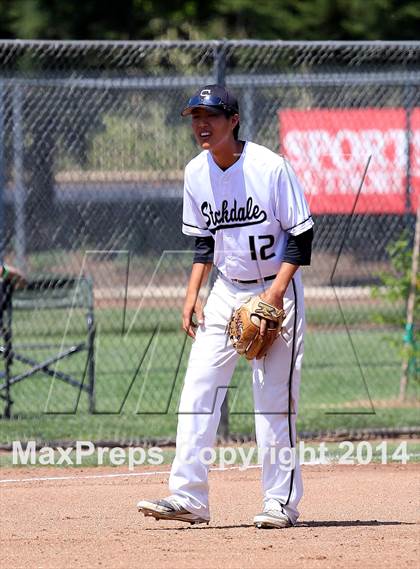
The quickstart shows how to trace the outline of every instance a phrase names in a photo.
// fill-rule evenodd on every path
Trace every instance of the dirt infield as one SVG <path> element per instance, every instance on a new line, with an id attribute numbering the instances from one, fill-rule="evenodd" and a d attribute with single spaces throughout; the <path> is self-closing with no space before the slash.
<path id="1" fill-rule="evenodd" d="M 1 479 L 20 479 L 20 481 L 1 483 L 1 542 L 0 567 L 10 569 L 140 568 L 160 569 L 219 568 L 227 569 L 264 568 L 343 568 L 356 567 L 373 568 L 418 567 L 420 556 L 420 466 L 413 465 L 317 466 L 303 467 L 305 496 L 301 504 L 301 517 L 297 527 L 280 530 L 256 530 L 252 524 L 252 516 L 261 509 L 260 469 L 216 471 L 210 474 L 212 518 L 209 526 L 191 526 L 178 522 L 157 522 L 138 513 L 135 507 L 137 499 L 167 496 L 167 474 L 155 474 L 153 469 L 136 470 L 141 476 L 105 478 L 99 476 L 127 472 L 118 468 L 98 469 L 1 469 Z M 71 477 L 63 480 L 22 481 L 24 478 L 49 477 Z"/>

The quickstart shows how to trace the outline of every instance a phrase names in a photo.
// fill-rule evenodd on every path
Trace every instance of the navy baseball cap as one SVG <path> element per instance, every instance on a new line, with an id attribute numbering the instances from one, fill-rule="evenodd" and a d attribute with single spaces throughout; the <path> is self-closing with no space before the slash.
<path id="1" fill-rule="evenodd" d="M 186 106 L 180 114 L 185 117 L 190 114 L 194 108 L 204 107 L 208 107 L 208 106 L 232 113 L 232 114 L 239 113 L 239 108 L 237 100 L 224 86 L 216 84 L 211 85 L 207 85 L 196 91 L 192 97 L 189 100 Z"/>

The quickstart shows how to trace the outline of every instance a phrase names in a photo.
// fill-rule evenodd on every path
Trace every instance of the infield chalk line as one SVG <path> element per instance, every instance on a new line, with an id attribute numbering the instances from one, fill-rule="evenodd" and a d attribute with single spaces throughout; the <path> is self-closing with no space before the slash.
<path id="1" fill-rule="evenodd" d="M 79 476 L 78 475 L 72 476 L 39 477 L 16 479 L 0 479 L 0 484 L 12 483 L 31 482 L 53 481 L 68 480 L 95 479 L 103 479 L 118 478 L 131 477 L 152 476 L 170 474 L 170 470 L 165 471 L 135 472 L 108 474 L 87 475 Z M 209 468 L 213 471 L 224 472 L 222 471 L 257 469 L 261 468 L 261 465 L 251 465 L 244 467 L 245 466 L 218 467 Z M 327 460 L 323 462 L 319 461 L 304 462 L 300 465 L 313 466 L 317 466 L 321 465 L 328 466 L 335 464 L 337 462 L 333 460 Z M 416 458 L 420 457 L 420 453 L 410 453 L 410 458 Z M 351 466 L 358 466 L 356 462 Z"/>
<path id="2" fill-rule="evenodd" d="M 9 483 L 29 482 L 50 481 L 69 480 L 92 479 L 100 479 L 124 477 L 151 476 L 166 474 L 170 474 L 170 469 L 165 471 L 160 471 L 142 472 L 138 473 L 134 472 L 124 473 L 91 475 L 75 476 L 40 477 L 17 479 L 0 479 L 0 484 Z M 251 465 L 246 467 L 235 466 L 227 468 L 218 467 L 210 468 L 211 471 L 245 470 L 258 468 L 262 467 L 259 465 Z"/>

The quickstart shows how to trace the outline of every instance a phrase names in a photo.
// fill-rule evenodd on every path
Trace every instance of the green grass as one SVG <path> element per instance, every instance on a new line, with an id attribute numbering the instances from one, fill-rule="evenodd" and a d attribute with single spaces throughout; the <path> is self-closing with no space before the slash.
<path id="1" fill-rule="evenodd" d="M 399 317 L 403 320 L 404 312 L 403 307 L 399 305 L 394 306 L 386 303 L 374 305 L 343 305 L 340 311 L 337 305 L 324 307 L 307 303 L 305 311 L 308 328 L 336 328 L 343 330 L 347 326 L 351 329 L 359 329 L 384 330 L 385 326 L 378 324 L 379 321 L 394 320 Z M 152 332 L 158 324 L 161 331 L 174 332 L 179 330 L 181 320 L 181 305 L 168 308 L 141 307 L 139 312 L 133 309 L 127 310 L 125 314 L 121 303 L 121 307 L 101 309 L 96 311 L 95 318 L 98 326 L 103 334 L 110 334 L 121 335 L 124 322 L 125 326 L 125 333 L 129 329 L 136 333 Z M 49 337 L 56 336 L 60 340 L 66 327 L 73 333 L 82 334 L 86 327 L 85 318 L 82 310 L 78 309 L 72 311 L 70 315 L 63 310 L 51 309 L 50 310 L 16 311 L 13 317 L 14 336 L 20 340 L 33 339 L 35 329 L 37 337 Z"/>
<path id="2" fill-rule="evenodd" d="M 313 306 L 307 301 L 305 310 L 306 320 L 309 326 L 343 326 L 344 324 L 348 326 L 377 326 L 382 322 L 394 322 L 398 320 L 404 321 L 404 307 L 403 303 L 392 304 L 384 302 L 379 302 L 366 305 L 347 302 L 341 304 L 341 308 L 336 304 L 327 307 L 320 305 Z"/>
<path id="3" fill-rule="evenodd" d="M 184 347 L 184 335 L 179 330 L 179 310 L 143 309 L 136 320 L 128 336 L 121 336 L 122 315 L 119 309 L 97 310 L 98 332 L 96 346 L 96 415 L 87 414 L 87 397 L 83 392 L 77 407 L 78 392 L 74 388 L 39 374 L 12 387 L 14 419 L 0 421 L 0 443 L 10 443 L 13 439 L 46 441 L 80 439 L 136 442 L 146 438 L 175 437 L 179 396 L 187 364 L 190 341 Z M 368 327 L 378 309 L 357 307 L 347 309 L 350 337 L 334 311 L 308 307 L 308 332 L 306 338 L 298 426 L 298 431 L 311 431 L 381 427 L 399 427 L 419 424 L 419 409 L 377 405 L 373 409 L 369 401 L 380 402 L 397 399 L 398 393 L 401 361 L 398 346 L 402 336 L 402 331 Z M 246 360 L 240 359 L 229 389 L 230 412 L 230 429 L 232 433 L 252 433 L 254 428 L 253 406 L 250 369 Z M 66 324 L 61 311 L 48 311 L 41 315 L 16 313 L 14 333 L 20 344 L 30 341 L 60 345 Z M 81 378 L 84 370 L 86 353 L 81 353 L 60 363 L 57 369 Z M 79 333 L 84 327 L 83 316 L 75 310 L 68 325 L 72 335 L 65 338 L 65 344 L 81 340 Z M 58 349 L 43 350 L 36 348 L 24 351 L 39 361 Z M 160 329 L 144 358 L 145 350 L 152 336 L 153 325 L 164 320 L 166 325 Z M 418 384 L 412 381 L 409 386 L 409 398 L 419 397 Z M 14 374 L 24 371 L 25 367 L 16 362 L 13 367 Z M 131 309 L 125 322 L 130 323 L 136 313 Z"/>

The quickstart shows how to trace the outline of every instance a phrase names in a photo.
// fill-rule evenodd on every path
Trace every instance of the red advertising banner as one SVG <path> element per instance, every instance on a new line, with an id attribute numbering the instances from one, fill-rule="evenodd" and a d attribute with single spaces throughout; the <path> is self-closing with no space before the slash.
<path id="1" fill-rule="evenodd" d="M 287 109 L 278 111 L 281 152 L 289 159 L 304 187 L 312 213 L 351 213 L 369 160 L 369 165 L 359 198 L 355 208 L 355 213 L 405 213 L 406 207 L 408 156 L 407 115 L 404 109 L 395 108 L 385 109 L 322 109 L 300 110 Z M 420 193 L 420 108 L 415 108 L 411 114 L 410 175 L 410 210 L 416 211 Z"/>

